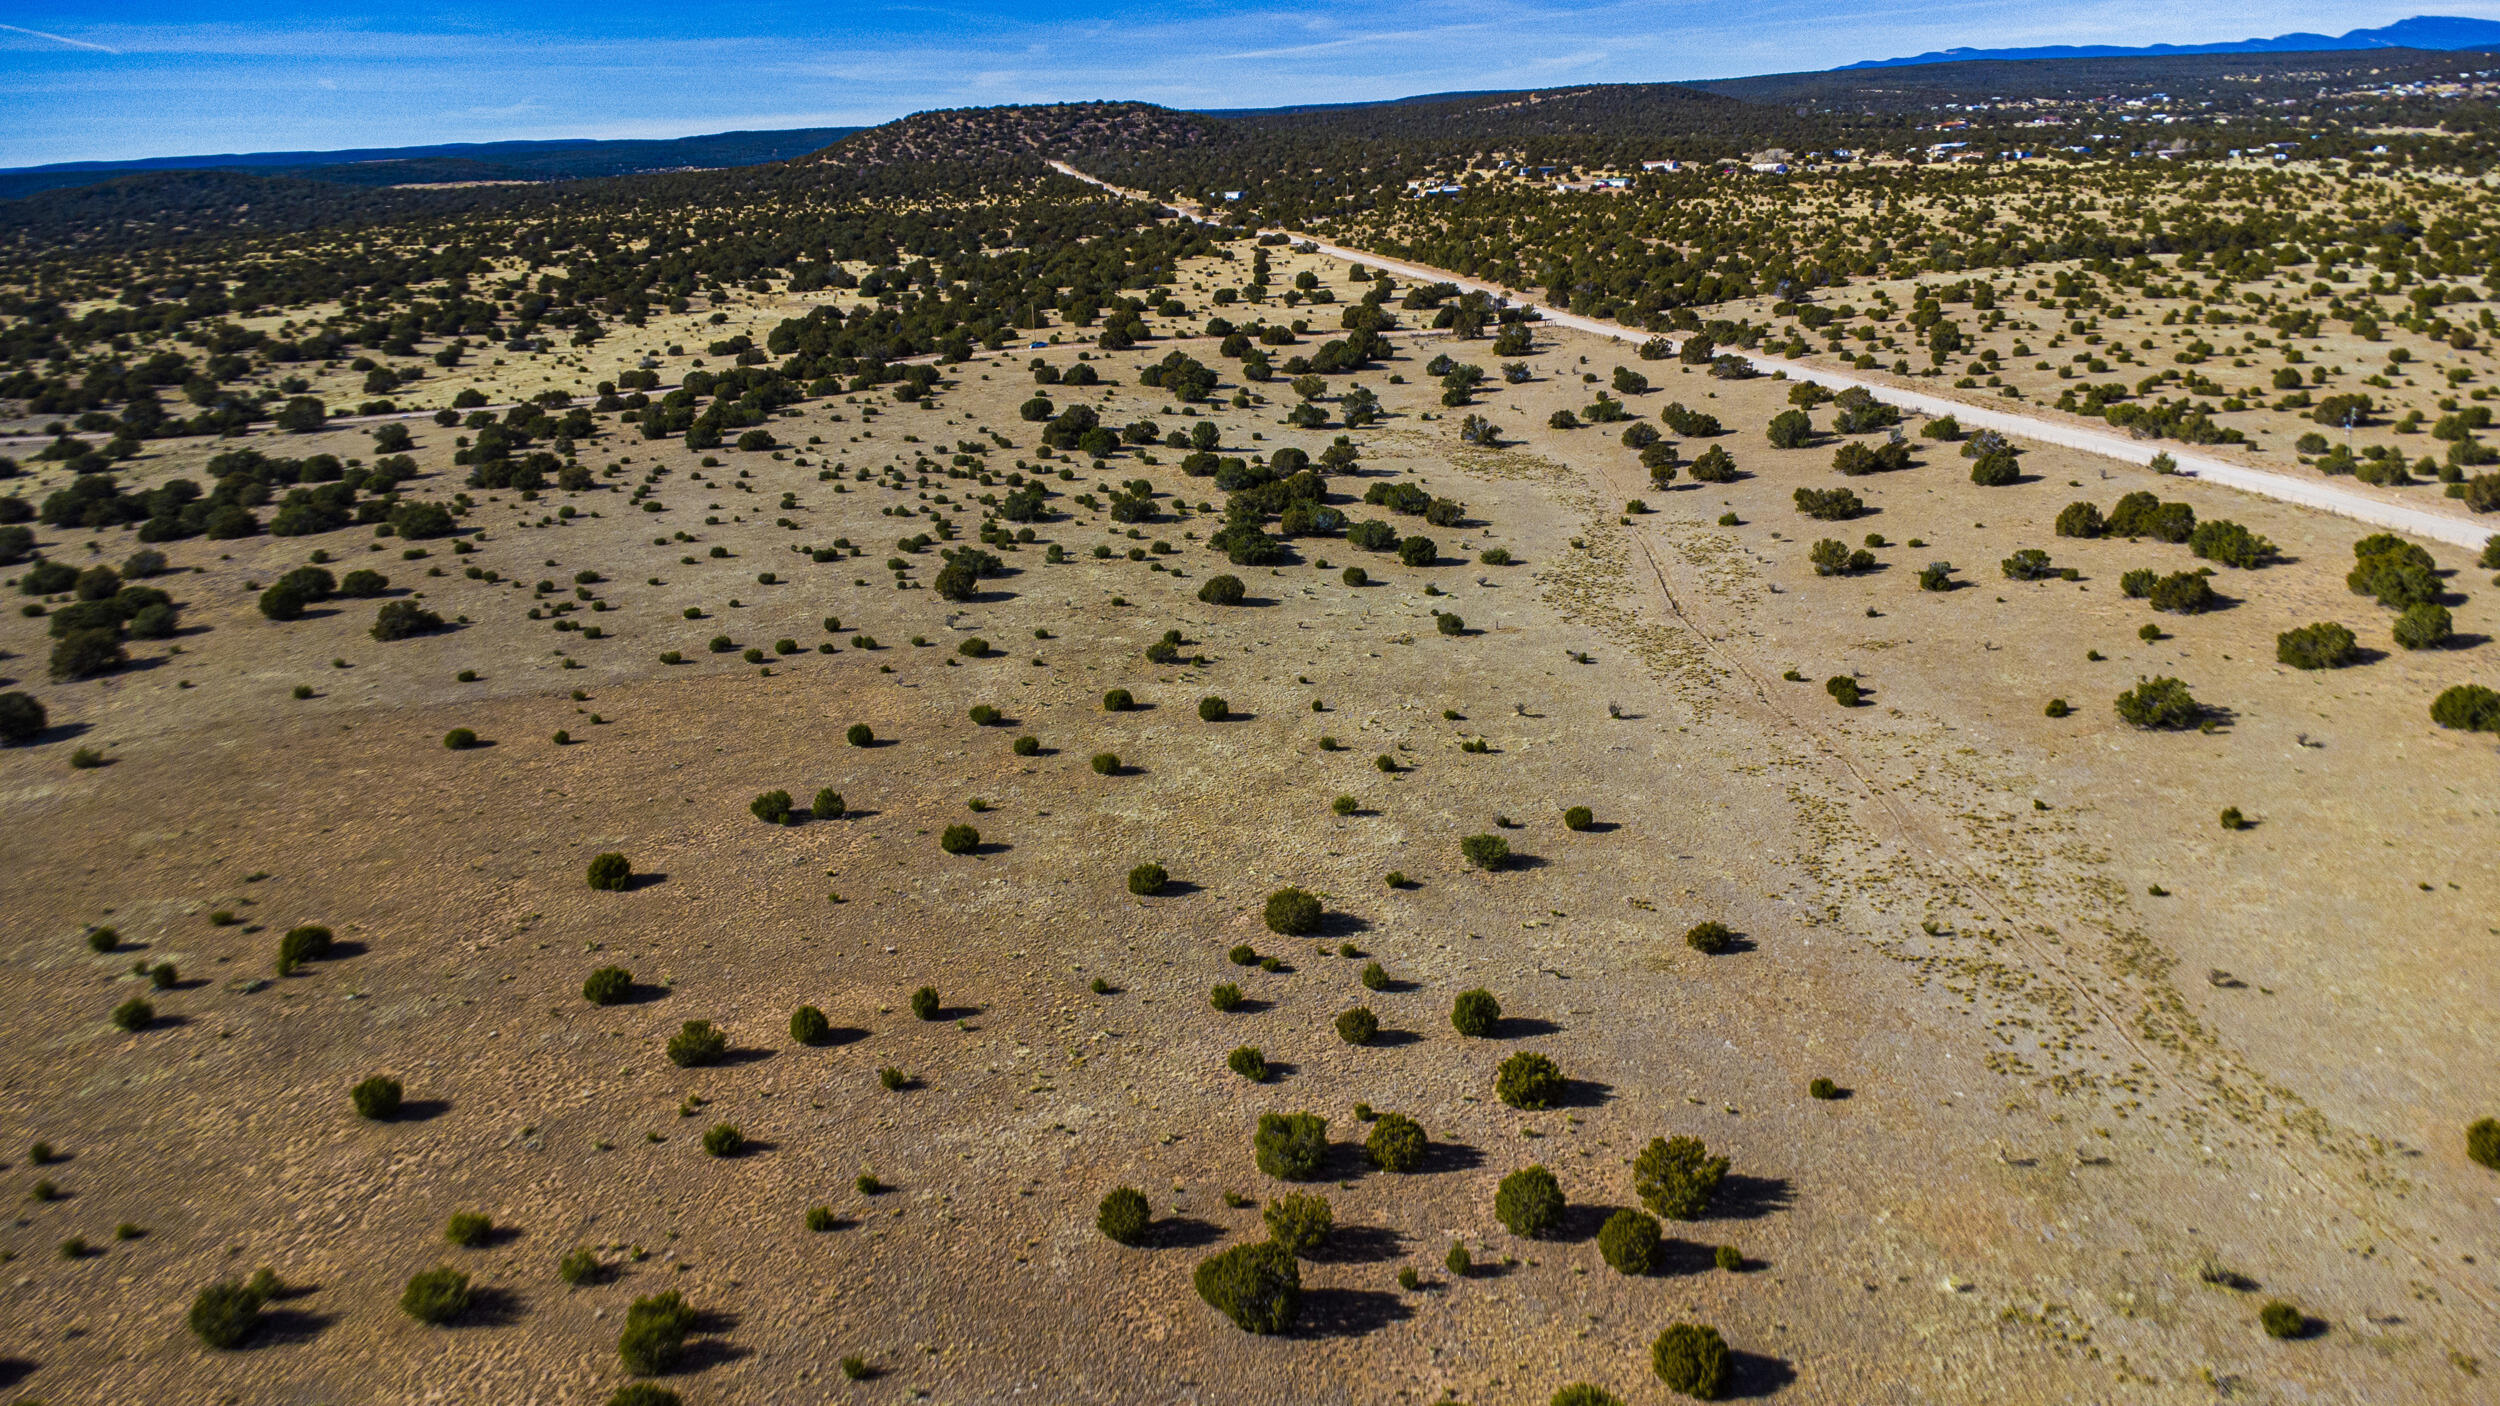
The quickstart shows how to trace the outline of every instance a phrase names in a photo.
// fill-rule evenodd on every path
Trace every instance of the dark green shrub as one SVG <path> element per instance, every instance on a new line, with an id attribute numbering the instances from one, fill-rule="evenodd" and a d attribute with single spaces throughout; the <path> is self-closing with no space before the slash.
<path id="1" fill-rule="evenodd" d="M 1842 1091 L 1834 1081 L 1826 1077 L 1818 1077 L 1810 1081 L 1808 1088 L 1809 1096 L 1818 1100 L 1831 1100 L 1839 1098 Z"/>
<path id="2" fill-rule="evenodd" d="M 2449 687 L 2435 699 L 2430 710 L 2431 719 L 2440 727 L 2460 730 L 2500 732 L 2500 693 L 2480 685 L 2467 684 Z"/>
<path id="3" fill-rule="evenodd" d="M 491 1219 L 484 1214 L 464 1212 L 452 1214 L 447 1221 L 444 1237 L 449 1244 L 464 1248 L 476 1248 L 486 1244 L 492 1237 L 494 1228 Z"/>
<path id="4" fill-rule="evenodd" d="M 2489 1169 L 2500 1171 L 2500 1119 L 2486 1117 L 2470 1124 L 2466 1130 L 2466 1151 L 2469 1159 Z"/>
<path id="5" fill-rule="evenodd" d="M 1503 836 L 1487 833 L 1464 836 L 1458 844 L 1463 858 L 1472 867 L 1489 872 L 1497 871 L 1507 866 L 1511 858 L 1510 846 Z"/>
<path id="6" fill-rule="evenodd" d="M 107 927 L 100 927 L 91 930 L 87 935 L 86 942 L 91 951 L 101 954 L 113 952 L 119 944 L 118 930 Z"/>
<path id="7" fill-rule="evenodd" d="M 1324 1196 L 1301 1193 L 1289 1193 L 1271 1200 L 1263 1210 L 1263 1218 L 1273 1242 L 1298 1258 L 1309 1258 L 1325 1244 L 1334 1227 L 1332 1206 Z"/>
<path id="8" fill-rule="evenodd" d="M 2401 610 L 2411 605 L 2435 601 L 2442 591 L 2433 559 L 2419 546 L 2381 532 L 2355 543 L 2356 565 L 2346 578 L 2352 593 L 2373 596 L 2385 607 Z"/>
<path id="9" fill-rule="evenodd" d="M 61 635 L 50 656 L 49 671 L 55 679 L 67 681 L 95 677 L 118 669 L 128 660 L 118 627 L 71 629 Z"/>
<path id="10" fill-rule="evenodd" d="M 1766 428 L 1766 438 L 1775 448 L 1784 449 L 1800 448 L 1812 442 L 1815 436 L 1810 417 L 1802 410 L 1792 409 L 1780 412 L 1772 417 Z"/>
<path id="11" fill-rule="evenodd" d="M 2452 617 L 2448 609 L 2438 604 L 2424 602 L 2405 607 L 2393 627 L 2394 642 L 2409 651 L 2443 647 L 2450 641 L 2453 631 Z"/>
<path id="12" fill-rule="evenodd" d="M 789 1034 L 795 1043 L 807 1046 L 821 1045 L 829 1038 L 831 1029 L 830 1022 L 821 1010 L 811 1005 L 802 1005 L 793 1012 L 789 1024 Z"/>
<path id="13" fill-rule="evenodd" d="M 1229 704 L 1224 698 L 1211 696 L 1200 700 L 1197 706 L 1198 715 L 1202 721 L 1211 722 L 1223 721 L 1230 716 Z"/>
<path id="14" fill-rule="evenodd" d="M 1489 991 L 1479 988 L 1462 992 L 1454 999 L 1451 1015 L 1452 1027 L 1463 1036 L 1482 1038 L 1491 1036 L 1501 1019 L 1501 1006 Z"/>
<path id="15" fill-rule="evenodd" d="M 1724 1272 L 1738 1272 L 1742 1270 L 1744 1263 L 1743 1253 L 1734 1246 L 1722 1245 L 1713 1249 L 1713 1262 L 1715 1267 Z"/>
<path id="16" fill-rule="evenodd" d="M 1021 757 L 1030 757 L 1038 755 L 1042 749 L 1039 739 L 1028 734 L 1015 739 L 1011 745 L 1011 750 L 1014 755 Z"/>
<path id="17" fill-rule="evenodd" d="M 467 1309 L 471 1300 L 469 1277 L 446 1264 L 412 1275 L 407 1282 L 399 1302 L 403 1312 L 422 1322 L 439 1326 L 455 1322 Z"/>
<path id="18" fill-rule="evenodd" d="M 2200 613 L 2216 608 L 2221 602 L 2201 572 L 2178 572 L 2164 577 L 2154 584 L 2148 594 L 2149 604 L 2157 611 L 2189 614 Z"/>
<path id="19" fill-rule="evenodd" d="M 632 992 L 632 979 L 627 969 L 611 965 L 595 969 L 584 981 L 582 991 L 584 999 L 592 1004 L 604 1006 L 617 1004 L 626 1000 Z"/>
<path id="20" fill-rule="evenodd" d="M 378 610 L 375 622 L 368 634 L 377 641 L 388 642 L 442 630 L 444 623 L 439 615 L 423 607 L 412 599 L 386 601 Z"/>
<path id="21" fill-rule="evenodd" d="M 1211 988 L 1209 1000 L 1212 1010 L 1228 1013 L 1240 1007 L 1245 997 L 1237 984 L 1228 982 L 1217 984 Z"/>
<path id="22" fill-rule="evenodd" d="M 1389 977 L 1380 963 L 1373 961 L 1366 964 L 1360 975 L 1361 984 L 1367 989 L 1374 991 L 1383 991 L 1389 987 Z"/>
<path id="23" fill-rule="evenodd" d="M 745 1140 L 741 1131 L 733 1125 L 722 1121 L 714 1125 L 703 1134 L 701 1145 L 707 1154 L 716 1158 L 727 1158 L 737 1156 L 745 1147 Z"/>
<path id="24" fill-rule="evenodd" d="M 1298 1316 L 1301 1284 L 1295 1257 L 1283 1247 L 1271 1241 L 1238 1245 L 1200 1262 L 1193 1275 L 1193 1284 L 1201 1298 L 1246 1331 L 1263 1334 L 1278 1334 L 1290 1329 Z"/>
<path id="25" fill-rule="evenodd" d="M 1097 1228 L 1106 1238 L 1123 1245 L 1134 1246 L 1144 1242 L 1151 1224 L 1151 1212 L 1146 1198 L 1135 1189 L 1123 1186 L 1105 1194 L 1098 1206 Z"/>
<path id="26" fill-rule="evenodd" d="M 2197 524 L 2190 534 L 2188 543 L 2194 555 L 2239 569 L 2255 569 L 2276 560 L 2280 551 L 2267 539 L 2252 533 L 2242 525 L 2226 520 L 2208 520 Z"/>
<path id="27" fill-rule="evenodd" d="M 1235 1048 L 1228 1056 L 1226 1063 L 1231 1072 L 1253 1083 L 1263 1083 L 1267 1081 L 1269 1071 L 1262 1052 L 1255 1047 L 1243 1046 Z"/>
<path id="28" fill-rule="evenodd" d="M 1623 1406 L 1621 1399 L 1591 1383 L 1573 1383 L 1557 1390 L 1547 1406 Z"/>
<path id="29" fill-rule="evenodd" d="M 1437 544 L 1430 538 L 1418 534 L 1404 537 L 1397 544 L 1397 554 L 1402 564 L 1409 567 L 1420 568 L 1433 566 L 1438 558 Z"/>
<path id="30" fill-rule="evenodd" d="M 973 705 L 968 714 L 969 719 L 979 726 L 989 726 L 995 723 L 1001 716 L 999 709 L 987 704 Z"/>
<path id="31" fill-rule="evenodd" d="M 2340 668 L 2352 664 L 2358 652 L 2356 639 L 2351 630 L 2335 622 L 2321 622 L 2280 633 L 2277 638 L 2277 661 L 2304 670 Z"/>
<path id="32" fill-rule="evenodd" d="M 770 824 L 784 825 L 794 822 L 794 800 L 787 791 L 777 789 L 759 794 L 750 802 L 750 811 L 756 818 Z"/>
<path id="33" fill-rule="evenodd" d="M 286 580 L 282 580 L 264 590 L 258 598 L 258 608 L 265 617 L 274 621 L 291 621 L 301 618 L 310 598 L 298 585 Z"/>
<path id="34" fill-rule="evenodd" d="M 671 1062 L 680 1067 L 702 1067 L 717 1064 L 725 1057 L 728 1047 L 726 1034 L 706 1020 L 687 1020 L 667 1042 L 666 1053 Z"/>
<path id="35" fill-rule="evenodd" d="M 367 568 L 349 572 L 341 580 L 336 594 L 350 598 L 373 598 L 381 596 L 388 588 L 388 579 L 381 573 Z"/>
<path id="36" fill-rule="evenodd" d="M 2287 1340 L 2308 1336 L 2312 1328 L 2307 1315 L 2293 1305 L 2281 1300 L 2273 1300 L 2264 1305 L 2258 1315 L 2259 1324 L 2267 1336 L 2280 1340 Z"/>
<path id="37" fill-rule="evenodd" d="M 1359 1006 L 1341 1013 L 1335 1020 L 1336 1031 L 1346 1043 L 1358 1046 L 1369 1045 L 1378 1034 L 1379 1022 L 1376 1016 L 1369 1008 Z"/>
<path id="38" fill-rule="evenodd" d="M 1827 692 L 1841 707 L 1858 707 L 1864 699 L 1861 685 L 1852 676 L 1838 675 L 1827 679 L 1825 687 Z"/>
<path id="39" fill-rule="evenodd" d="M 2123 596 L 2140 599 L 2148 596 L 2160 577 L 2158 572 L 2148 568 L 2136 568 L 2123 573 L 2120 578 L 2120 586 Z"/>
<path id="40" fill-rule="evenodd" d="M 891 1066 L 885 1066 L 878 1071 L 878 1076 L 881 1086 L 890 1092 L 898 1092 L 904 1089 L 909 1081 L 908 1077 L 899 1069 Z"/>
<path id="41" fill-rule="evenodd" d="M 1661 1216 L 1687 1221 L 1699 1218 L 1721 1186 L 1730 1167 L 1727 1159 L 1710 1156 L 1704 1143 L 1699 1138 L 1680 1136 L 1672 1138 L 1655 1138 L 1634 1161 L 1633 1188 L 1644 1204 Z"/>
<path id="42" fill-rule="evenodd" d="M 694 1328 L 696 1315 L 676 1290 L 654 1296 L 638 1298 L 630 1305 L 617 1347 L 625 1369 L 637 1376 L 658 1376 L 672 1370 L 683 1356 L 685 1341 Z"/>
<path id="43" fill-rule="evenodd" d="M 1713 920 L 1707 920 L 1689 929 L 1684 939 L 1690 948 L 1708 955 L 1717 955 L 1728 951 L 1735 941 L 1735 933 L 1723 924 Z"/>
<path id="44" fill-rule="evenodd" d="M 1853 519 L 1865 513 L 1865 505 L 1853 491 L 1843 488 L 1821 490 L 1799 487 L 1792 496 L 1796 509 L 1803 515 L 1820 520 L 1837 521 Z"/>
<path id="45" fill-rule="evenodd" d="M 1563 814 L 1563 823 L 1566 829 L 1575 832 L 1583 832 L 1591 829 L 1595 823 L 1592 810 L 1584 805 L 1567 808 Z"/>
<path id="46" fill-rule="evenodd" d="M 604 1277 L 605 1268 L 592 1250 L 577 1247 L 560 1258 L 557 1269 L 559 1278 L 565 1283 L 576 1287 L 596 1282 Z"/>
<path id="47" fill-rule="evenodd" d="M 1663 1249 L 1660 1223 L 1652 1216 L 1633 1209 L 1619 1209 L 1602 1224 L 1598 1238 L 1599 1248 L 1606 1263 L 1621 1274 L 1637 1276 L 1649 1274 L 1660 1260 Z"/>
<path id="48" fill-rule="evenodd" d="M 2204 711 L 2182 682 L 2174 678 L 2161 677 L 2142 681 L 2135 687 L 2120 694 L 2115 701 L 2115 708 L 2121 719 L 2140 730 L 2176 730 L 2196 726 Z"/>
<path id="49" fill-rule="evenodd" d="M 363 1080 L 351 1088 L 351 1101 L 359 1117 L 373 1121 L 387 1121 L 399 1114 L 403 1101 L 403 1086 L 398 1079 L 377 1075 Z"/>
<path id="50" fill-rule="evenodd" d="M 1495 1207 L 1497 1219 L 1516 1236 L 1541 1239 L 1559 1229 L 1564 1221 L 1565 1201 L 1557 1180 L 1543 1165 L 1533 1165 L 1505 1176 L 1497 1188 Z"/>
<path id="51" fill-rule="evenodd" d="M 1117 774 L 1121 766 L 1120 759 L 1112 752 L 1095 753 L 1090 760 L 1090 767 L 1098 775 L 1109 776 Z"/>
<path id="52" fill-rule="evenodd" d="M 2020 472 L 2016 457 L 2011 450 L 2000 449 L 1977 455 L 1970 472 L 1970 481 L 1980 486 L 1993 487 L 2010 486 L 2020 481 Z"/>
<path id="53" fill-rule="evenodd" d="M 2223 808 L 2219 815 L 2219 824 L 2227 831 L 2238 831 L 2251 828 L 2251 824 L 2237 806 Z"/>
<path id="54" fill-rule="evenodd" d="M 940 837 L 940 849 L 951 856 L 973 853 L 982 842 L 978 829 L 968 824 L 955 824 L 945 828 Z"/>
<path id="55" fill-rule="evenodd" d="M 849 746 L 865 748 L 875 740 L 872 729 L 865 723 L 855 723 L 846 728 L 845 737 Z"/>
<path id="56" fill-rule="evenodd" d="M 1653 1371 L 1669 1389 L 1694 1399 L 1715 1400 L 1724 1395 L 1733 1374 L 1732 1355 L 1720 1334 L 1713 1327 L 1678 1323 L 1667 1328 L 1652 1344 Z"/>
<path id="57" fill-rule="evenodd" d="M 1124 688 L 1114 688 L 1106 691 L 1103 700 L 1104 711 L 1117 713 L 1131 710 L 1135 705 L 1134 699 L 1130 691 Z"/>
<path id="58" fill-rule="evenodd" d="M 248 1339 L 257 1327 L 266 1296 L 242 1282 L 230 1280 L 212 1284 L 201 1289 L 195 1297 L 186 1318 L 189 1329 L 203 1345 L 216 1350 L 232 1350 Z"/>
<path id="59" fill-rule="evenodd" d="M 111 1022 L 118 1028 L 126 1032 L 135 1032 L 151 1025 L 155 1014 L 153 1006 L 143 998 L 131 997 L 113 1008 L 110 1015 Z"/>
<path id="60" fill-rule="evenodd" d="M 840 1219 L 829 1206 L 817 1205 L 809 1208 L 804 1217 L 804 1225 L 811 1233 L 828 1233 L 840 1227 Z"/>
<path id="61" fill-rule="evenodd" d="M 1327 1149 L 1326 1132 L 1327 1120 L 1306 1112 L 1289 1114 L 1265 1113 L 1260 1116 L 1253 1140 L 1255 1159 L 1261 1173 L 1284 1180 L 1303 1181 L 1319 1179 L 1323 1174 Z"/>
<path id="62" fill-rule="evenodd" d="M 31 742 L 41 735 L 48 725 L 48 712 L 39 701 L 24 692 L 13 691 L 0 695 L 0 745 L 17 746 Z"/>
<path id="63" fill-rule="evenodd" d="M 1366 1152 L 1373 1164 L 1385 1171 L 1406 1173 L 1418 1170 L 1421 1166 L 1429 1144 L 1425 1132 L 1414 1120 L 1402 1114 L 1388 1113 L 1376 1117 L 1365 1143 Z"/>
<path id="64" fill-rule="evenodd" d="M 1508 1056 L 1497 1069 L 1496 1094 L 1507 1105 L 1526 1111 L 1537 1111 L 1551 1107 L 1564 1091 L 1564 1080 L 1558 1068 L 1551 1059 L 1541 1053 L 1520 1050 Z"/>
<path id="65" fill-rule="evenodd" d="M 1198 593 L 1198 600 L 1208 604 L 1222 606 L 1237 606 L 1243 602 L 1247 590 L 1239 577 L 1229 574 L 1220 574 L 1208 579 L 1201 587 Z"/>
<path id="66" fill-rule="evenodd" d="M 1130 871 L 1127 877 L 1128 892 L 1138 896 L 1152 896 L 1161 892 L 1170 879 L 1168 873 L 1161 865 L 1151 862 L 1138 865 Z"/>
<path id="67" fill-rule="evenodd" d="M 280 975 L 291 975 L 304 963 L 326 958 L 333 950 L 334 936 L 329 928 L 319 925 L 303 925 L 289 929 L 281 938 L 277 954 L 276 969 Z"/>
<path id="68" fill-rule="evenodd" d="M 630 863 L 623 853 L 607 852 L 594 857 L 587 867 L 587 883 L 591 889 L 599 891 L 621 892 L 630 888 L 632 877 Z"/>
<path id="69" fill-rule="evenodd" d="M 2087 539 L 2101 537 L 2107 530 L 2107 523 L 2097 506 L 2089 502 L 2078 501 L 2070 504 L 2061 511 L 2055 522 L 2055 532 L 2057 536 Z"/>
<path id="70" fill-rule="evenodd" d="M 1273 933 L 1290 936 L 1304 936 L 1316 931 L 1322 923 L 1323 908 L 1316 896 L 1297 888 L 1289 887 L 1272 893 L 1266 901 L 1263 914 L 1266 927 Z"/>
<path id="71" fill-rule="evenodd" d="M 473 729 L 462 727 L 449 730 L 444 737 L 444 746 L 450 750 L 468 750 L 476 748 L 480 742 L 479 736 Z"/>
<path id="72" fill-rule="evenodd" d="M 933 986 L 923 986 L 912 993 L 909 1001 L 910 1007 L 916 1017 L 924 1021 L 939 1019 L 941 1008 L 939 994 Z"/>

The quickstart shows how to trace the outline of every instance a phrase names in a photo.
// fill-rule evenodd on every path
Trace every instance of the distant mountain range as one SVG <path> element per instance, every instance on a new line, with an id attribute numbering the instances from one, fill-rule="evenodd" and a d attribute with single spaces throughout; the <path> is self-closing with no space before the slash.
<path id="1" fill-rule="evenodd" d="M 2161 56 L 2363 50 L 2377 48 L 2403 48 L 2432 51 L 2500 49 L 2500 21 L 2450 16 L 2415 16 L 2377 29 L 2358 29 L 2339 36 L 2303 33 L 2194 45 L 2106 46 L 2055 46 L 1997 49 L 1958 48 L 1905 57 L 1864 61 L 1832 70 L 1838 72 L 1983 60 L 2024 60 L 2135 56 Z"/>
<path id="2" fill-rule="evenodd" d="M 0 171 L 0 200 L 148 172 L 203 170 L 247 171 L 265 175 L 305 177 L 333 183 L 370 186 L 490 181 L 539 181 L 604 177 L 674 169 L 746 166 L 787 159 L 821 149 L 860 129 L 848 127 L 729 132 L 672 139 L 618 140 L 577 139 L 446 144 L 416 147 L 181 156 L 113 162 L 78 162 Z"/>

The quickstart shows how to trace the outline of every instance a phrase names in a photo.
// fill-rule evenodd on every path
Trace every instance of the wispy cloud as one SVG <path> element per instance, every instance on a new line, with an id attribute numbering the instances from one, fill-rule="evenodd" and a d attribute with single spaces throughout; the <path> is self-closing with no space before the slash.
<path id="1" fill-rule="evenodd" d="M 122 51 L 97 43 L 15 25 L 0 24 L 0 29 L 80 49 L 94 51 L 119 56 Z"/>

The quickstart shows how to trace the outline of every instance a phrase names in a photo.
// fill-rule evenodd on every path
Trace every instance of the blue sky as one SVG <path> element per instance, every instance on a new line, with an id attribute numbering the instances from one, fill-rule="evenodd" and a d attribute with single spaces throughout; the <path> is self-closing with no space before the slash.
<path id="1" fill-rule="evenodd" d="M 1542 0 L 1090 0 L 702 3 L 650 0 L 327 0 L 234 0 L 220 8 L 165 0 L 9 0 L 0 6 L 0 166 L 183 154 L 559 137 L 672 136 L 741 128 L 868 124 L 931 107 L 1125 97 L 1192 108 L 1380 99 L 1436 91 L 1686 79 L 1817 68 L 1959 45 L 2202 42 L 2306 30 L 2335 34 L 2424 12 L 2500 16 L 2500 0 L 2252 4 L 2186 0 L 2083 0 L 2067 5 L 1879 0 L 1633 0 L 1575 5 Z"/>

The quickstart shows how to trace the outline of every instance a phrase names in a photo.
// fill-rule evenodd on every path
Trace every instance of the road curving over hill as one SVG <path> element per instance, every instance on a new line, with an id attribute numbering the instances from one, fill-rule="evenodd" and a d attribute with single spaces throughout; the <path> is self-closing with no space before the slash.
<path id="1" fill-rule="evenodd" d="M 1860 386 L 1901 407 L 1929 415 L 1951 415 L 1966 428 L 1985 429 L 2138 465 L 2148 465 L 2157 454 L 2168 453 L 2180 474 L 2454 546 L 2478 550 L 2499 530 L 2462 515 L 2385 501 L 2326 480 L 2306 478 L 2229 461 L 2186 448 L 2061 418 L 2003 409 L 1914 388 L 1894 379 L 1842 371 L 1777 356 L 1747 355 L 1754 369 L 1841 390 Z M 1501 287 L 1454 273 L 1279 229 L 1329 255 L 1419 280 L 1450 283 L 1466 291 L 1490 293 L 1533 311 L 1548 324 L 1636 345 L 1650 341 L 1656 334 L 1538 304 Z M 1144 201 L 1153 197 L 1103 181 L 1055 158 L 1047 163 L 1060 173 L 1127 198 Z M 1182 216 L 1203 223 L 1218 223 L 1197 209 L 1170 203 Z"/>

